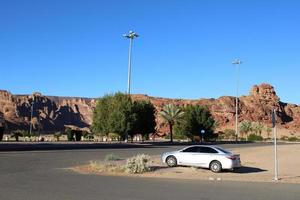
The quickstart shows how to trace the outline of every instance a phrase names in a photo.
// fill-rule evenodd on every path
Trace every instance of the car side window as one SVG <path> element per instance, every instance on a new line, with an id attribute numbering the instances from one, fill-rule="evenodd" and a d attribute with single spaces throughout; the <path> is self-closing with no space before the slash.
<path id="1" fill-rule="evenodd" d="M 183 150 L 182 152 L 198 152 L 198 148 L 196 147 L 190 147 L 188 148 Z"/>
<path id="2" fill-rule="evenodd" d="M 199 148 L 198 152 L 201 153 L 219 153 L 217 151 L 212 148 L 208 147 L 199 147 Z"/>

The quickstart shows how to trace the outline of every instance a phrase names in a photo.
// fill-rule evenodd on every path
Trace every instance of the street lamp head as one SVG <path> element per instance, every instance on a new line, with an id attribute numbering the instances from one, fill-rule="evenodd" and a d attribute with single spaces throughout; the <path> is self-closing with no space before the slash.
<path id="1" fill-rule="evenodd" d="M 232 64 L 237 65 L 243 64 L 242 63 L 242 61 L 238 59 L 237 59 L 233 61 Z"/>
<path id="2" fill-rule="evenodd" d="M 135 39 L 133 38 L 138 37 L 140 36 L 133 31 L 129 31 L 129 33 L 127 34 L 123 34 L 123 37 L 125 37 L 129 39 Z"/>

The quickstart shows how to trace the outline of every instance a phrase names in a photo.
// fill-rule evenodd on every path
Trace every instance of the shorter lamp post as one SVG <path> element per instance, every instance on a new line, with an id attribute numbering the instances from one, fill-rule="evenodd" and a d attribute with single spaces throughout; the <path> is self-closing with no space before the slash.
<path id="1" fill-rule="evenodd" d="M 205 130 L 203 129 L 199 132 L 201 132 L 201 143 L 205 141 L 204 140 Z"/>
<path id="2" fill-rule="evenodd" d="M 238 110 L 239 94 L 239 78 L 240 64 L 243 64 L 241 63 L 243 62 L 238 59 L 237 59 L 233 61 L 232 64 L 237 66 L 237 81 L 236 96 L 236 109 L 235 124 L 236 134 L 235 132 L 236 136 L 236 142 L 238 139 L 239 134 L 238 121 Z"/>
<path id="3" fill-rule="evenodd" d="M 31 112 L 30 125 L 30 131 L 29 132 L 31 137 L 32 130 L 32 128 L 33 122 L 32 124 L 33 114 L 34 102 L 34 98 L 33 96 L 33 101 L 31 103 Z"/>

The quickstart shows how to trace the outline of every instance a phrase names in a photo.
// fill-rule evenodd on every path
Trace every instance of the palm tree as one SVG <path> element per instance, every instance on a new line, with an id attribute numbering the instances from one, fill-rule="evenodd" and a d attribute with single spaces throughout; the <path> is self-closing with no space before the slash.
<path id="1" fill-rule="evenodd" d="M 272 129 L 268 127 L 266 129 L 268 140 L 270 138 L 270 134 L 272 131 Z"/>
<path id="2" fill-rule="evenodd" d="M 264 128 L 264 126 L 261 122 L 256 122 L 254 125 L 253 130 L 257 135 L 258 133 L 260 137 Z"/>
<path id="3" fill-rule="evenodd" d="M 166 123 L 169 125 L 170 135 L 170 141 L 173 142 L 173 127 L 175 124 L 177 122 L 181 120 L 184 114 L 184 112 L 178 107 L 173 105 L 173 104 L 169 104 L 165 106 L 164 106 L 162 111 L 159 113 L 161 117 L 164 121 Z"/>
<path id="4" fill-rule="evenodd" d="M 252 122 L 245 120 L 241 122 L 240 127 L 240 132 L 245 134 L 246 136 L 246 140 L 248 140 L 248 133 L 252 131 L 253 130 L 252 123 Z"/>

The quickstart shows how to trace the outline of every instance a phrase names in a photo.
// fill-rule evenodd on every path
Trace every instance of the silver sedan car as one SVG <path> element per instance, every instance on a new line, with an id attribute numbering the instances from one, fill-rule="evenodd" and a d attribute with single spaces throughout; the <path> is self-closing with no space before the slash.
<path id="1" fill-rule="evenodd" d="M 222 148 L 217 146 L 199 145 L 194 146 L 190 146 L 180 150 L 171 152 L 164 153 L 162 156 L 162 162 L 167 164 L 170 167 L 174 167 L 178 165 L 187 166 L 192 166 L 204 168 L 207 168 L 216 173 L 220 172 L 224 169 L 233 169 L 241 167 L 240 155 L 232 153 Z"/>

